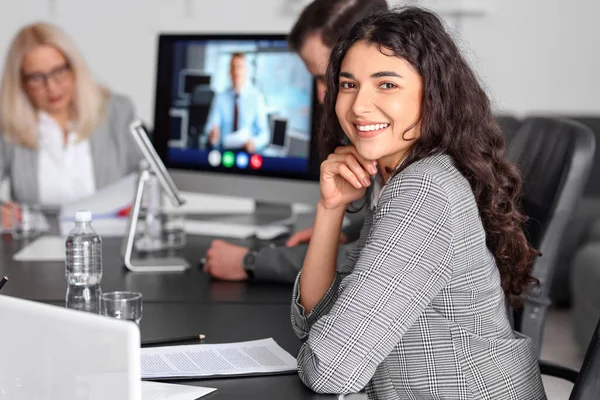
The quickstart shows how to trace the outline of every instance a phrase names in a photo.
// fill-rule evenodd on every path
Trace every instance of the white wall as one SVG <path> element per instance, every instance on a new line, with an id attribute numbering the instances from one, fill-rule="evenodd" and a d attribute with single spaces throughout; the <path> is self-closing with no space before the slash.
<path id="1" fill-rule="evenodd" d="M 600 0 L 483 0 L 493 4 L 493 13 L 475 17 L 449 18 L 450 25 L 457 29 L 462 44 L 499 108 L 518 113 L 535 111 L 578 112 L 600 112 L 600 28 L 596 28 L 600 12 Z M 141 117 L 152 124 L 154 95 L 156 37 L 158 32 L 287 32 L 296 18 L 288 6 L 293 0 L 24 0 L 16 1 L 0 0 L 0 54 L 4 54 L 11 38 L 19 27 L 36 20 L 47 20 L 63 27 L 78 43 L 97 78 L 114 90 L 131 96 Z"/>
<path id="2" fill-rule="evenodd" d="M 498 0 L 498 9 L 487 17 L 461 20 L 460 33 L 471 49 L 473 62 L 499 108 L 520 113 L 542 111 L 581 113 L 587 112 L 600 114 L 600 0 Z"/>

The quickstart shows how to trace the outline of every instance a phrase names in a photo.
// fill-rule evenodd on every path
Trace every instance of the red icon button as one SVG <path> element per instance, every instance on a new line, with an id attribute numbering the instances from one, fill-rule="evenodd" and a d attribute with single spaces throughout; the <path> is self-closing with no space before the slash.
<path id="1" fill-rule="evenodd" d="M 263 164 L 263 160 L 262 156 L 258 155 L 259 154 L 255 154 L 251 156 L 250 160 L 250 164 L 251 168 L 257 170 L 261 168 Z"/>

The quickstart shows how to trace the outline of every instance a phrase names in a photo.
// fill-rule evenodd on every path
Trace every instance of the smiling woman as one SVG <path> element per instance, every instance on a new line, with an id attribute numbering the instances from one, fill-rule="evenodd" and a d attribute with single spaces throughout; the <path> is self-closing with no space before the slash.
<path id="1" fill-rule="evenodd" d="M 292 324 L 298 336 L 304 341 L 298 356 L 299 374 L 304 383 L 317 392 L 345 394 L 365 389 L 370 399 L 414 398 L 419 399 L 545 399 L 532 340 L 512 330 L 505 309 L 507 299 L 516 301 L 534 280 L 530 275 L 535 252 L 521 231 L 524 218 L 515 204 L 520 192 L 520 178 L 515 167 L 504 160 L 503 141 L 492 114 L 488 98 L 436 14 L 417 8 L 407 8 L 366 18 L 340 39 L 333 49 L 326 76 L 327 86 L 320 140 L 327 160 L 322 163 L 320 179 L 321 198 L 318 204 L 313 234 L 302 270 L 295 284 L 292 307 Z M 344 213 L 349 203 L 363 197 L 370 187 L 367 216 L 357 245 L 343 265 L 336 268 L 336 250 Z M 346 137 L 352 144 L 342 146 Z"/>
<path id="2" fill-rule="evenodd" d="M 128 124 L 134 120 L 133 106 L 127 98 L 113 94 L 95 82 L 81 54 L 71 39 L 61 30 L 50 24 L 39 23 L 23 27 L 13 39 L 7 54 L 0 89 L 0 178 L 9 177 L 11 185 L 11 201 L 55 207 L 70 201 L 92 195 L 97 189 L 107 185 L 135 170 L 141 157 L 128 132 Z"/>
<path id="3" fill-rule="evenodd" d="M 420 106 L 422 98 L 422 77 L 406 60 L 381 51 L 377 45 L 361 41 L 352 46 L 342 62 L 339 81 L 339 89 L 336 101 L 336 114 L 342 128 L 356 148 L 359 154 L 369 160 L 377 160 L 382 171 L 392 171 L 412 146 L 418 137 L 420 130 Z M 360 62 L 366 59 L 371 63 Z"/>

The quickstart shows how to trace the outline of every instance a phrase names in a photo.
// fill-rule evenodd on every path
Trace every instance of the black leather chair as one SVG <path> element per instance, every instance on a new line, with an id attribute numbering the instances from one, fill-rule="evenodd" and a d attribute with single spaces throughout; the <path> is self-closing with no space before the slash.
<path id="1" fill-rule="evenodd" d="M 509 146 L 508 157 L 520 167 L 524 177 L 524 189 L 522 199 L 522 209 L 529 218 L 526 227 L 526 232 L 532 245 L 542 252 L 542 257 L 537 258 L 534 264 L 533 275 L 541 282 L 537 290 L 526 298 L 523 310 L 515 316 L 515 329 L 532 338 L 539 357 L 545 316 L 550 302 L 550 290 L 557 257 L 566 227 L 585 187 L 593 160 L 595 149 L 595 139 L 593 133 L 586 127 L 573 121 L 537 117 L 526 119 Z"/>
<path id="2" fill-rule="evenodd" d="M 521 125 L 521 121 L 517 118 L 511 115 L 505 114 L 500 114 L 495 116 L 496 120 L 500 126 L 501 130 L 506 142 L 507 147 L 513 139 L 516 133 Z"/>
<path id="3" fill-rule="evenodd" d="M 596 197 L 600 197 L 600 156 L 595 156 L 591 171 L 590 176 L 584 190 L 584 196 Z M 596 143 L 600 142 L 600 116 L 584 115 L 579 115 L 577 116 L 567 116 L 566 118 L 582 124 L 588 127 L 594 134 L 596 138 Z"/>
<path id="4" fill-rule="evenodd" d="M 596 154 L 589 177 L 583 193 L 583 198 L 568 226 L 561 248 L 556 273 L 551 292 L 552 303 L 562 306 L 574 306 L 574 297 L 580 294 L 569 290 L 572 285 L 568 284 L 571 280 L 574 258 L 578 250 L 591 241 L 598 242 L 600 223 L 600 156 Z M 567 118 L 587 126 L 595 134 L 596 142 L 600 142 L 600 116 L 584 115 L 568 116 Z M 586 321 L 587 338 L 592 336 L 594 325 Z M 600 303 L 596 309 L 600 310 Z"/>
<path id="5" fill-rule="evenodd" d="M 592 339 L 587 349 L 581 370 L 578 372 L 548 362 L 540 361 L 539 364 L 542 375 L 554 376 L 575 383 L 570 395 L 569 400 L 595 400 L 600 398 L 600 320 L 597 325 Z"/>

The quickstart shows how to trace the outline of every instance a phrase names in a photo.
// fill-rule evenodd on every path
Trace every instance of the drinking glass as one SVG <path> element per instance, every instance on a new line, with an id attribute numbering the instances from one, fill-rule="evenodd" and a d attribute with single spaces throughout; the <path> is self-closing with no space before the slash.
<path id="1" fill-rule="evenodd" d="M 104 293 L 100 295 L 101 301 L 101 314 L 107 316 L 119 319 L 129 320 L 134 322 L 139 325 L 139 323 L 142 317 L 142 294 L 137 292 L 126 292 L 118 291 L 116 292 Z"/>

